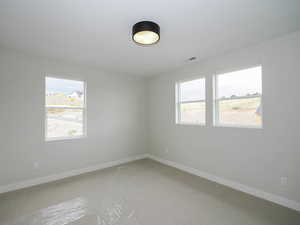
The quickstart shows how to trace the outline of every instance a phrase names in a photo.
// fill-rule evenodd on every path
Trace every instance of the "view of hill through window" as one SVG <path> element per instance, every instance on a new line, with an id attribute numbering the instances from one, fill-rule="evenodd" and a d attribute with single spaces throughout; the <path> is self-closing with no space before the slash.
<path id="1" fill-rule="evenodd" d="M 177 83 L 177 93 L 178 97 L 177 102 L 177 123 L 196 124 L 205 124 L 206 120 L 205 116 L 206 112 L 205 93 L 205 78 L 201 78 L 199 79 L 193 80 Z"/>
<path id="2" fill-rule="evenodd" d="M 74 137 L 83 136 L 84 132 L 84 117 L 85 97 L 84 82 L 71 80 L 62 79 L 47 77 L 46 80 L 46 125 L 47 123 L 46 137 L 47 139 L 60 138 Z"/>
<path id="3" fill-rule="evenodd" d="M 217 125 L 241 126 L 252 127 L 262 127 L 262 106 L 261 102 L 262 90 L 262 77 L 261 66 L 242 70 L 223 74 L 216 75 L 216 88 L 215 86 L 216 94 L 216 116 L 215 120 Z"/>

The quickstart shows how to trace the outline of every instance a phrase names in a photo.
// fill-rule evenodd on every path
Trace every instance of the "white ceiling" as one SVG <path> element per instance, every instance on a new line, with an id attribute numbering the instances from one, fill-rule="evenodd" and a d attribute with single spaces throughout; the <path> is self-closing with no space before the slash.
<path id="1" fill-rule="evenodd" d="M 106 70 L 125 74 L 146 75 L 153 75 L 173 70 L 188 64 L 187 59 L 193 56 L 202 59 L 221 53 L 276 37 L 300 29 L 300 0 L 294 0 L 158 0 L 31 0 L 0 0 L 0 45 L 6 47 L 17 49 L 33 54 L 87 65 L 100 67 Z M 153 20 L 161 26 L 161 41 L 156 45 L 149 47 L 142 47 L 133 43 L 131 39 L 131 29 L 133 24 L 142 20 Z"/>

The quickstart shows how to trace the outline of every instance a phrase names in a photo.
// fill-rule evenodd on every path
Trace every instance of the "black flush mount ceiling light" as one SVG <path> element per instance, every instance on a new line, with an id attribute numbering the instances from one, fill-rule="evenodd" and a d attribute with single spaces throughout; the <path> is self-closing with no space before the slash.
<path id="1" fill-rule="evenodd" d="M 142 45 L 150 45 L 154 44 L 158 42 L 160 38 L 160 29 L 159 25 L 153 22 L 149 21 L 142 21 L 137 23 L 133 26 L 132 33 L 132 38 L 135 43 Z"/>

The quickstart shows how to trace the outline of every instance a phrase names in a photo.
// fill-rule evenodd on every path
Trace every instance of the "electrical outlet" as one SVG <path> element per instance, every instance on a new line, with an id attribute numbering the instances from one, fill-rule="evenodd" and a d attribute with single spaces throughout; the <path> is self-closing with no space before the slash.
<path id="1" fill-rule="evenodd" d="M 281 177 L 280 180 L 281 185 L 285 185 L 284 186 L 288 184 L 288 178 L 286 177 Z"/>
<path id="2" fill-rule="evenodd" d="M 167 146 L 165 149 L 165 153 L 169 153 L 169 150 Z"/>

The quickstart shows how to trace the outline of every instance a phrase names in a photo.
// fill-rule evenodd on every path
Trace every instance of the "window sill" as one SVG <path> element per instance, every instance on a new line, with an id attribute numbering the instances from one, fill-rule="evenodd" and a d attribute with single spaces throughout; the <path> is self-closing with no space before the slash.
<path id="1" fill-rule="evenodd" d="M 66 141 L 70 140 L 83 139 L 87 137 L 87 135 L 82 135 L 82 136 L 66 137 L 50 138 L 46 138 L 45 140 L 46 142 L 61 141 Z"/>

